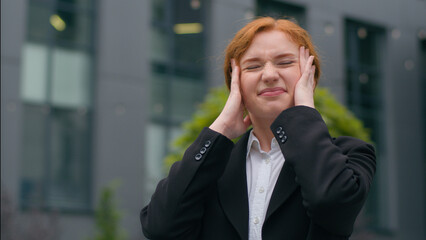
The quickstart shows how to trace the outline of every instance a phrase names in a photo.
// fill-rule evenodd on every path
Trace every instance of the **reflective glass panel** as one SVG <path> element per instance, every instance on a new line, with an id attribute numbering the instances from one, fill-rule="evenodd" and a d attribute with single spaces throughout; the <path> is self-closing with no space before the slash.
<path id="1" fill-rule="evenodd" d="M 90 200 L 90 191 L 91 187 L 90 176 L 91 169 L 90 146 L 90 130 L 93 77 L 92 71 L 93 65 L 93 55 L 92 26 L 93 19 L 92 0 L 58 0 L 54 1 L 30 0 L 28 6 L 27 40 L 22 51 L 21 97 L 23 104 L 23 142 L 21 186 L 21 204 L 24 208 L 33 207 L 39 207 L 44 209 L 79 210 L 87 210 L 91 207 Z"/>
<path id="2" fill-rule="evenodd" d="M 71 107 L 77 109 L 84 108 L 88 108 L 90 104 L 90 93 L 92 76 L 91 71 L 92 68 L 90 55 L 86 52 L 57 47 L 53 50 L 51 94 L 51 105 L 69 108 Z"/>
<path id="3" fill-rule="evenodd" d="M 164 159 L 166 153 L 166 149 L 164 146 L 167 141 L 168 132 L 165 125 L 152 122 L 146 126 L 147 133 L 145 139 L 146 144 L 147 142 L 146 148 L 149 151 L 146 151 L 145 156 L 146 161 L 144 166 L 146 175 L 145 177 L 146 183 L 145 185 L 148 192 L 154 192 L 159 180 L 163 178 L 165 174 L 165 170 Z"/>
<path id="4" fill-rule="evenodd" d="M 24 104 L 23 119 L 22 153 L 20 188 L 20 196 L 22 204 L 27 207 L 41 207 L 43 204 L 43 200 L 47 190 L 46 185 L 45 172 L 46 164 L 45 160 L 47 156 L 46 155 L 47 142 L 42 138 L 47 130 L 48 108 L 44 106 Z"/>
<path id="5" fill-rule="evenodd" d="M 77 208 L 82 209 L 87 208 L 89 185 L 89 167 L 90 165 L 88 157 L 90 143 L 88 133 L 88 116 L 86 111 L 76 111 L 72 109 L 52 108 L 51 113 L 52 118 L 51 127 L 50 147 L 49 152 L 50 156 L 49 187 L 49 193 L 46 201 L 48 206 L 55 208 L 57 207 L 66 208 Z"/>
<path id="6" fill-rule="evenodd" d="M 171 81 L 171 109 L 170 116 L 174 121 L 178 122 L 182 122 L 186 120 L 191 117 L 196 107 L 202 100 L 205 93 L 204 84 L 201 82 L 191 78 L 175 77 L 175 81 Z"/>
<path id="7" fill-rule="evenodd" d="M 277 0 L 257 0 L 257 16 L 270 16 L 276 18 L 290 18 L 296 20 L 301 27 L 306 28 L 306 24 L 305 9 L 299 6 L 282 2 Z"/>
<path id="8" fill-rule="evenodd" d="M 50 27 L 49 20 L 51 11 L 50 6 L 39 2 L 29 1 L 27 12 L 28 12 L 27 23 L 28 23 L 27 28 L 27 35 L 29 40 L 34 41 L 46 42 L 48 40 Z"/>
<path id="9" fill-rule="evenodd" d="M 384 137 L 384 133 L 381 128 L 385 125 L 383 117 L 382 96 L 382 78 L 380 62 L 380 45 L 385 44 L 381 39 L 384 34 L 383 29 L 359 22 L 347 19 L 345 27 L 346 80 L 347 104 L 350 110 L 359 118 L 363 121 L 365 127 L 370 129 L 371 138 L 375 145 L 378 165 L 376 174 L 372 188 L 369 194 L 365 209 L 363 218 L 365 222 L 363 224 L 370 227 L 387 229 L 394 220 L 388 216 L 394 215 L 389 207 L 389 186 L 387 178 L 387 161 L 381 161 L 384 145 L 382 141 Z"/>
<path id="10" fill-rule="evenodd" d="M 86 12 L 69 11 L 61 9 L 58 9 L 55 13 L 50 16 L 50 22 L 53 29 L 56 40 L 59 41 L 59 44 L 71 47 L 80 46 L 85 46 L 89 45 L 92 37 L 91 35 L 92 31 L 92 17 Z M 68 44 L 70 44 L 76 45 L 74 46 Z"/>
<path id="11" fill-rule="evenodd" d="M 167 75 L 165 73 L 157 72 L 153 72 L 151 75 L 151 89 L 150 96 L 151 94 L 150 112 L 151 118 L 156 119 L 157 121 L 168 115 L 168 108 L 167 103 L 169 95 L 166 90 L 168 89 L 167 83 L 168 83 Z M 152 67 L 155 68 L 155 66 Z M 160 67 L 162 66 L 157 66 Z"/>
<path id="12" fill-rule="evenodd" d="M 80 8 L 91 8 L 93 3 L 93 0 L 58 0 L 59 5 L 60 4 L 64 4 L 77 7 Z"/>
<path id="13" fill-rule="evenodd" d="M 206 91 L 204 80 L 205 47 L 205 30 L 203 11 L 206 1 L 193 0 L 189 1 L 185 0 L 168 1 L 164 0 L 151 0 L 152 12 L 152 21 L 150 35 L 151 41 L 150 56 L 151 60 L 150 103 L 150 121 L 147 139 L 147 156 L 146 166 L 148 179 L 147 188 L 147 195 L 151 194 L 159 179 L 163 177 L 165 166 L 164 157 L 173 150 L 172 142 L 174 138 L 181 130 L 181 124 L 192 116 L 196 105 L 201 102 Z"/>
<path id="14" fill-rule="evenodd" d="M 167 33 L 165 29 L 163 28 L 152 28 L 151 30 L 150 39 L 151 47 L 150 56 L 152 60 L 152 62 L 163 63 L 168 62 L 170 59 L 170 53 L 169 49 L 167 45 L 168 41 Z"/>
<path id="15" fill-rule="evenodd" d="M 20 90 L 22 100 L 25 102 L 43 104 L 47 103 L 48 87 L 47 76 L 48 78 L 48 65 L 47 67 L 49 51 L 47 45 L 37 43 L 27 42 L 23 47 L 22 52 L 23 56 L 22 59 L 23 59 Z"/>

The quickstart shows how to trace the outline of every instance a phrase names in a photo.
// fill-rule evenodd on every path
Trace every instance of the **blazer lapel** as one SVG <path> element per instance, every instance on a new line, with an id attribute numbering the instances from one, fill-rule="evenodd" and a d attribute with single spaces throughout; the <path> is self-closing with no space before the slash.
<path id="1" fill-rule="evenodd" d="M 218 193 L 220 202 L 225 213 L 228 218 L 239 234 L 242 239 L 248 239 L 248 211 L 249 213 L 247 190 L 246 167 L 246 160 L 247 144 L 249 133 L 248 131 L 236 144 L 232 152 L 227 166 L 222 176 L 218 182 Z"/>
<path id="2" fill-rule="evenodd" d="M 295 181 L 295 173 L 292 167 L 288 164 L 284 163 L 284 165 L 276 182 L 266 214 L 265 221 L 284 203 L 293 192 L 297 189 L 298 185 Z"/>

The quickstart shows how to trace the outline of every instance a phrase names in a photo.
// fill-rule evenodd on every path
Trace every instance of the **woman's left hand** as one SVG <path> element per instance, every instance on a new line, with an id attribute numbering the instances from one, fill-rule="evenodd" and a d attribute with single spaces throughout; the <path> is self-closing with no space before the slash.
<path id="1" fill-rule="evenodd" d="M 299 51 L 299 61 L 301 76 L 297 83 L 295 88 L 294 99 L 295 106 L 299 106 L 302 105 L 310 107 L 315 108 L 314 103 L 314 95 L 315 83 L 314 79 L 315 71 L 315 65 L 313 65 L 314 56 L 309 56 L 309 50 L 302 46 Z"/>

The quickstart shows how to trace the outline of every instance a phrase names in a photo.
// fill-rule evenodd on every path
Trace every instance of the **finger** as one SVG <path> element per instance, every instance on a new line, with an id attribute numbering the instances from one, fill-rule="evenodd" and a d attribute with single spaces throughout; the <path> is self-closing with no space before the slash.
<path id="1" fill-rule="evenodd" d="M 315 79 L 314 81 L 315 72 L 316 68 L 314 64 L 313 66 L 312 64 L 309 78 L 308 83 L 314 90 L 315 87 Z"/>
<path id="2" fill-rule="evenodd" d="M 309 56 L 309 57 L 304 67 L 304 71 L 303 74 L 306 74 L 304 75 L 309 76 L 311 70 L 311 66 L 313 65 L 314 56 Z"/>
<path id="3" fill-rule="evenodd" d="M 305 58 L 307 62 L 310 56 L 310 52 L 309 49 L 306 48 L 305 51 Z M 310 65 L 307 65 L 308 67 L 306 68 L 310 69 L 310 66 L 309 68 Z"/>
<path id="4" fill-rule="evenodd" d="M 310 56 L 310 52 L 309 49 L 306 49 L 305 52 L 305 56 L 307 62 Z M 310 65 L 312 64 L 306 66 L 309 66 L 306 68 L 310 69 Z"/>
<path id="5" fill-rule="evenodd" d="M 306 63 L 306 59 L 305 48 L 304 46 L 301 46 L 299 50 L 299 58 L 300 72 L 302 73 L 304 72 L 304 68 Z"/>
<path id="6" fill-rule="evenodd" d="M 311 71 L 311 67 L 313 62 L 314 57 L 312 56 L 310 56 L 307 61 L 304 67 L 304 71 L 303 71 L 301 76 L 299 80 L 300 84 L 304 85 L 302 86 L 307 86 L 308 84 Z"/>
<path id="7" fill-rule="evenodd" d="M 310 72 L 309 71 L 311 70 L 311 66 L 313 66 L 314 56 L 309 56 L 309 57 L 306 63 L 305 70 L 306 71 Z"/>
<path id="8" fill-rule="evenodd" d="M 235 59 L 231 59 L 232 72 L 231 79 L 231 92 L 234 91 L 239 91 L 239 68 L 236 63 Z"/>
<path id="9" fill-rule="evenodd" d="M 305 51 L 305 58 L 308 59 L 310 55 L 310 52 L 308 48 L 306 48 Z"/>

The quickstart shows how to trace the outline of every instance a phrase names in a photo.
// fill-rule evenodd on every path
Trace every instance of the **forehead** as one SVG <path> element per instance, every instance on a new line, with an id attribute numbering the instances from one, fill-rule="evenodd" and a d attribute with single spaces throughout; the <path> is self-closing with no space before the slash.
<path id="1" fill-rule="evenodd" d="M 242 59 L 264 54 L 273 55 L 291 54 L 298 55 L 299 46 L 290 39 L 284 32 L 277 30 L 271 30 L 269 31 L 264 31 L 256 34 L 252 42 L 244 55 L 243 53 Z"/>

